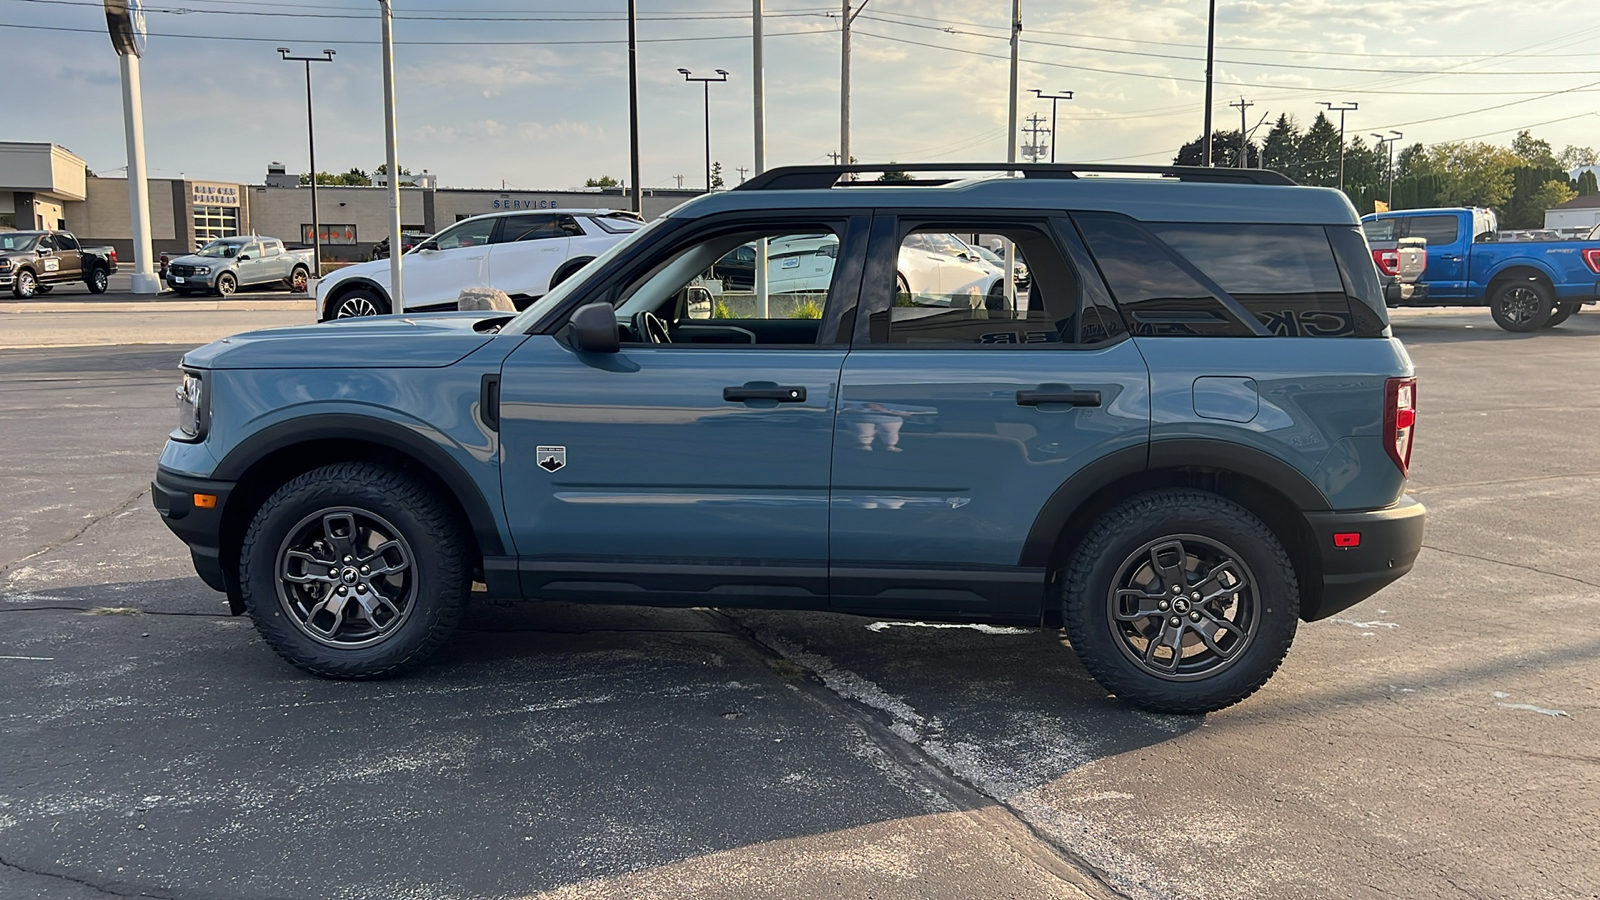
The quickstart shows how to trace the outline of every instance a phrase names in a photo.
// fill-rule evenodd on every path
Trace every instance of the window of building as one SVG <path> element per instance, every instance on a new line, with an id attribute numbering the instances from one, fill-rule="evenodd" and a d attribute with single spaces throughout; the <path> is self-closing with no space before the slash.
<path id="1" fill-rule="evenodd" d="M 240 219 L 238 207 L 196 205 L 192 207 L 192 216 L 195 235 L 196 246 L 201 246 L 221 238 L 240 235 Z"/>
<path id="2" fill-rule="evenodd" d="M 321 242 L 325 245 L 353 245 L 357 243 L 357 227 L 353 224 L 334 224 L 322 223 L 321 228 Z M 303 243 L 308 246 L 313 244 L 313 226 L 309 224 L 302 224 L 301 229 Z"/>

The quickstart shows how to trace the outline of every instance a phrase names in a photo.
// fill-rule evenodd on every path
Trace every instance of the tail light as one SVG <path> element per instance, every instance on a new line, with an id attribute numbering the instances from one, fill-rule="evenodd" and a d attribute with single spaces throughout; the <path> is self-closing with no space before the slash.
<path id="1" fill-rule="evenodd" d="M 1374 262 L 1381 273 L 1387 276 L 1398 276 L 1400 265 L 1400 258 L 1397 250 L 1380 250 L 1372 250 Z"/>
<path id="2" fill-rule="evenodd" d="M 1600 248 L 1590 248 L 1582 251 L 1582 255 L 1585 262 L 1594 273 L 1600 274 Z"/>
<path id="3" fill-rule="evenodd" d="M 110 249 L 109 258 L 111 263 L 116 264 L 118 261 L 117 253 L 114 247 Z"/>
<path id="4" fill-rule="evenodd" d="M 1386 383 L 1386 399 L 1384 417 L 1384 437 L 1386 450 L 1404 475 L 1408 477 L 1416 417 L 1416 378 L 1389 378 Z"/>

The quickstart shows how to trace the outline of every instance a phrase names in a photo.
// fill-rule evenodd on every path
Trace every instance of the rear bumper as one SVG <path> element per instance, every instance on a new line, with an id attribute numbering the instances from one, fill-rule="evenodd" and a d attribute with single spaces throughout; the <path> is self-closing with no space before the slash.
<path id="1" fill-rule="evenodd" d="M 1312 513 L 1306 515 L 1314 535 L 1322 572 L 1320 596 L 1306 596 L 1300 616 L 1307 621 L 1322 619 L 1342 611 L 1365 599 L 1410 571 L 1422 546 L 1426 514 L 1422 504 L 1408 497 L 1395 506 L 1380 510 L 1352 513 Z M 1341 547 L 1334 544 L 1336 535 L 1360 535 L 1358 546 Z"/>
<path id="2" fill-rule="evenodd" d="M 1404 283 L 1394 280 L 1385 284 L 1385 299 L 1387 304 L 1391 306 L 1409 303 L 1422 303 L 1428 301 L 1428 285 L 1423 283 Z"/>
<path id="3" fill-rule="evenodd" d="M 227 591 L 220 554 L 220 539 L 224 508 L 235 483 L 196 478 L 176 473 L 159 467 L 156 478 L 152 483 L 152 501 L 167 527 L 188 545 L 196 572 L 207 585 L 218 591 Z M 196 506 L 195 494 L 216 496 L 215 506 L 209 508 Z"/>

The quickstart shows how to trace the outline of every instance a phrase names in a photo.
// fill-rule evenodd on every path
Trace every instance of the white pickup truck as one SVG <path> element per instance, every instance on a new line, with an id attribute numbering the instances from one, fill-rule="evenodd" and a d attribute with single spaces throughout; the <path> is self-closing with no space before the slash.
<path id="1" fill-rule="evenodd" d="M 308 287 L 314 263 L 312 250 L 287 250 L 279 239 L 251 235 L 222 238 L 211 242 L 193 254 L 170 260 L 163 275 L 168 286 L 180 295 L 211 292 L 226 297 L 243 287 L 268 284 L 282 285 L 295 292 L 304 292 Z"/>

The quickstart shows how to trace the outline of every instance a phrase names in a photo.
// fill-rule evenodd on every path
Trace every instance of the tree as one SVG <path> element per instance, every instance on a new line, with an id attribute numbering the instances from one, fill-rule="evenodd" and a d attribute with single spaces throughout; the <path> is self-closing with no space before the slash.
<path id="1" fill-rule="evenodd" d="M 1569 171 L 1584 167 L 1600 164 L 1600 158 L 1593 147 L 1579 147 L 1568 144 L 1556 159 L 1558 166 Z"/>
<path id="2" fill-rule="evenodd" d="M 603 175 L 598 178 L 589 178 L 585 183 L 585 187 L 592 188 L 615 188 L 620 186 L 620 182 L 608 175 Z"/>
<path id="3" fill-rule="evenodd" d="M 1418 173 L 1418 163 L 1425 156 L 1424 146 L 1420 142 L 1402 149 L 1396 158 L 1395 165 L 1395 173 L 1398 178 L 1404 178 Z"/>
<path id="4" fill-rule="evenodd" d="M 725 189 L 725 183 L 722 171 L 722 164 L 718 161 L 713 163 L 710 172 L 710 190 L 721 190 Z"/>
<path id="5" fill-rule="evenodd" d="M 1340 140 L 1339 129 L 1320 111 L 1300 142 L 1300 160 L 1302 168 L 1302 183 L 1319 186 L 1334 186 L 1338 185 L 1339 171 Z"/>
<path id="6" fill-rule="evenodd" d="M 1301 135 L 1294 119 L 1287 114 L 1281 114 L 1263 140 L 1261 154 L 1263 166 L 1279 172 L 1294 180 L 1299 180 L 1301 176 L 1299 149 Z"/>
<path id="7" fill-rule="evenodd" d="M 1567 182 L 1559 180 L 1551 180 L 1546 182 L 1534 192 L 1532 199 L 1532 206 L 1539 210 L 1548 210 L 1560 204 L 1575 198 L 1579 194 Z M 1542 221 L 1537 224 L 1543 225 Z"/>
<path id="8" fill-rule="evenodd" d="M 1595 171 L 1591 168 L 1582 172 L 1577 180 L 1577 195 L 1582 196 L 1591 196 L 1600 193 L 1600 182 L 1597 178 Z"/>
<path id="9" fill-rule="evenodd" d="M 1541 168 L 1553 168 L 1557 166 L 1557 162 L 1547 141 L 1533 138 L 1530 131 L 1524 130 L 1517 134 L 1512 143 L 1512 152 L 1527 166 Z"/>
<path id="10" fill-rule="evenodd" d="M 913 181 L 913 176 L 902 170 L 891 169 L 884 170 L 876 180 L 880 182 L 898 182 Z M 891 160 L 890 165 L 893 166 L 896 161 Z"/>
<path id="11" fill-rule="evenodd" d="M 386 163 L 381 163 L 373 171 L 374 176 L 384 175 L 388 172 Z M 406 167 L 402 165 L 398 167 L 400 176 L 411 176 L 413 173 Z"/>
<path id="12" fill-rule="evenodd" d="M 1513 187 L 1512 170 L 1521 166 L 1522 160 L 1513 152 L 1505 148 L 1479 142 L 1456 142 L 1434 145 L 1425 151 L 1417 167 L 1418 173 L 1435 176 L 1438 187 L 1435 202 L 1445 206 L 1488 207 L 1504 207 L 1511 198 Z"/>
<path id="13" fill-rule="evenodd" d="M 1213 165 L 1217 167 L 1233 168 L 1239 166 L 1241 142 L 1241 133 L 1237 130 L 1232 131 L 1215 131 L 1211 136 Z M 1203 137 L 1198 137 L 1182 147 L 1175 158 L 1174 164 L 1184 166 L 1200 166 L 1204 164 L 1204 148 Z M 1246 143 L 1246 153 L 1246 167 L 1258 167 L 1260 163 L 1259 149 L 1252 143 Z"/>
<path id="14" fill-rule="evenodd" d="M 1359 134 L 1351 139 L 1345 154 L 1345 174 L 1344 181 L 1348 193 L 1363 188 L 1372 189 L 1384 182 L 1382 177 L 1386 161 L 1377 153 L 1378 147 L 1368 148 Z"/>
<path id="15" fill-rule="evenodd" d="M 353 186 L 370 186 L 372 183 L 368 174 L 356 167 L 352 167 L 348 172 L 338 176 L 338 183 Z"/>

